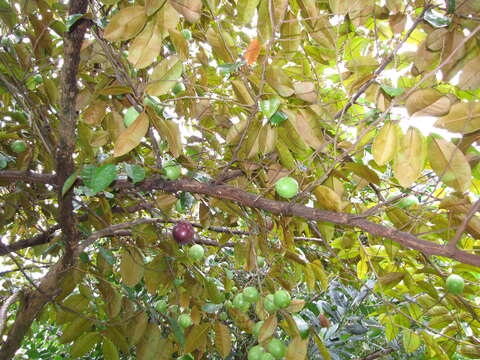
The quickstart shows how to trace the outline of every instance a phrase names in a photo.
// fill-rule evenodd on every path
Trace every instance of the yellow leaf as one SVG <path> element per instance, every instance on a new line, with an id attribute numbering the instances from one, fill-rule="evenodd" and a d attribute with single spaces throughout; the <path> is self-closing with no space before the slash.
<path id="1" fill-rule="evenodd" d="M 421 343 L 419 335 L 417 334 L 413 331 L 409 329 L 404 329 L 403 332 L 403 345 L 407 353 L 411 353 L 418 349 L 420 347 Z"/>
<path id="2" fill-rule="evenodd" d="M 100 335 L 96 332 L 89 332 L 79 337 L 74 343 L 72 347 L 70 352 L 71 358 L 76 358 L 81 357 L 89 352 L 92 348 L 100 339 Z"/>
<path id="3" fill-rule="evenodd" d="M 398 143 L 398 147 L 396 153 L 393 170 L 394 170 L 394 174 L 401 186 L 406 187 L 410 186 L 419 176 L 424 167 L 426 151 L 425 139 L 418 129 L 411 127 Z"/>
<path id="4" fill-rule="evenodd" d="M 201 15 L 202 4 L 202 0 L 170 0 L 171 5 L 181 14 L 183 15 L 188 22 L 192 23 L 196 23 L 200 21 Z"/>
<path id="5" fill-rule="evenodd" d="M 215 346 L 218 352 L 222 358 L 226 358 L 230 354 L 232 346 L 231 334 L 228 327 L 221 322 L 217 321 L 215 324 Z"/>
<path id="6" fill-rule="evenodd" d="M 437 127 L 446 129 L 452 132 L 464 134 L 470 133 L 480 129 L 480 104 L 475 102 L 460 102 L 452 106 L 448 114 L 438 119 L 434 125 Z"/>
<path id="7" fill-rule="evenodd" d="M 332 211 L 337 212 L 341 212 L 341 200 L 339 195 L 335 191 L 328 187 L 323 185 L 320 185 L 314 188 L 314 194 L 318 202 L 318 205 L 323 209 Z"/>
<path id="8" fill-rule="evenodd" d="M 368 272 L 368 265 L 366 261 L 362 259 L 357 264 L 357 276 L 358 278 L 364 280 Z"/>
<path id="9" fill-rule="evenodd" d="M 242 103 L 249 106 L 254 105 L 254 101 L 247 88 L 244 83 L 240 80 L 234 79 L 235 80 L 231 80 L 231 81 L 235 94 L 241 103 Z"/>
<path id="10" fill-rule="evenodd" d="M 410 116 L 415 116 L 440 116 L 444 115 L 449 112 L 450 107 L 451 103 L 448 97 L 444 96 L 438 90 L 427 88 L 429 89 L 420 89 L 413 92 L 407 99 L 405 105 Z"/>
<path id="11" fill-rule="evenodd" d="M 261 0 L 239 0 L 237 7 L 238 12 L 237 19 L 240 24 L 245 24 L 250 23 L 251 20 L 255 13 L 257 7 L 260 1 Z"/>
<path id="12" fill-rule="evenodd" d="M 261 328 L 260 329 L 258 337 L 258 342 L 261 343 L 267 340 L 271 337 L 272 337 L 277 327 L 277 319 L 276 314 L 273 314 L 269 316 L 267 320 L 265 320 Z"/>
<path id="13" fill-rule="evenodd" d="M 118 157 L 126 154 L 140 144 L 141 141 L 147 132 L 149 125 L 149 119 L 146 113 L 142 112 L 137 118 L 134 122 L 119 135 L 115 143 L 114 150 L 114 156 Z"/>
<path id="14" fill-rule="evenodd" d="M 113 343 L 113 342 L 106 338 L 104 338 L 102 348 L 103 356 L 105 360 L 120 360 L 119 356 L 118 351 L 116 347 Z"/>
<path id="15" fill-rule="evenodd" d="M 131 287 L 135 286 L 140 281 L 143 276 L 144 272 L 144 268 L 143 257 L 137 249 L 133 247 L 123 247 L 121 254 L 120 273 L 122 280 L 126 286 Z"/>
<path id="16" fill-rule="evenodd" d="M 207 340 L 207 335 L 210 328 L 210 323 L 204 323 L 202 324 L 193 326 L 186 338 L 185 343 L 184 349 L 185 353 L 189 353 L 205 345 Z"/>
<path id="17" fill-rule="evenodd" d="M 461 150 L 451 143 L 439 138 L 432 138 L 429 147 L 429 161 L 432 168 L 437 175 L 441 178 L 442 182 L 458 191 L 462 192 L 467 191 L 470 187 L 472 175 L 470 165 Z"/>
<path id="18" fill-rule="evenodd" d="M 286 360 L 302 360 L 306 359 L 308 347 L 308 339 L 302 340 L 300 336 L 295 336 L 289 344 L 287 348 L 286 355 Z"/>
<path id="19" fill-rule="evenodd" d="M 175 54 L 166 58 L 155 67 L 151 76 L 150 75 L 150 80 L 146 88 L 146 94 L 153 96 L 159 96 L 167 94 L 173 87 L 181 76 L 183 71 L 183 65 L 179 58 Z"/>
<path id="20" fill-rule="evenodd" d="M 105 29 L 104 34 L 105 39 L 112 41 L 122 41 L 127 40 L 133 37 L 141 31 L 147 19 L 144 6 L 132 6 L 124 8 L 114 15 Z"/>
<path id="21" fill-rule="evenodd" d="M 392 123 L 393 122 L 389 122 L 384 125 L 375 138 L 373 142 L 372 149 L 372 154 L 376 163 L 381 166 L 385 165 L 387 163 L 394 158 L 396 148 L 397 140 L 397 132 L 395 128 L 399 126 Z"/>
<path id="22" fill-rule="evenodd" d="M 145 333 L 137 347 L 137 360 L 152 360 L 156 359 L 157 353 L 159 349 L 160 342 L 162 339 L 162 335 L 160 329 L 158 325 L 153 323 L 149 323 L 145 332 Z"/>

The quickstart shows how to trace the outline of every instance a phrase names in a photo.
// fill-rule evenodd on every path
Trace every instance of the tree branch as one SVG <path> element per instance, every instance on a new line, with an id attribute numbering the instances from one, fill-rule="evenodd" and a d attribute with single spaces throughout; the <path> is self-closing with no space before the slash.
<path id="1" fill-rule="evenodd" d="M 29 183 L 35 183 L 52 184 L 52 185 L 56 183 L 56 176 L 53 174 L 40 174 L 34 173 L 27 171 L 14 171 L 9 170 L 5 171 L 0 171 L 0 181 L 11 181 L 9 182 L 18 181 L 23 181 Z"/>
<path id="2" fill-rule="evenodd" d="M 0 255 L 4 255 L 8 253 L 20 250 L 26 248 L 43 244 L 48 243 L 51 239 L 56 231 L 60 229 L 60 225 L 56 225 L 49 228 L 43 232 L 28 239 L 20 240 L 9 245 L 5 245 L 0 247 Z"/>
<path id="3" fill-rule="evenodd" d="M 255 194 L 227 185 L 206 184 L 187 179 L 176 181 L 168 181 L 157 176 L 146 180 L 139 184 L 134 185 L 126 181 L 120 181 L 116 183 L 115 187 L 120 190 L 136 189 L 138 191 L 160 190 L 172 193 L 183 191 L 211 196 L 220 199 L 230 200 L 244 206 L 266 210 L 272 213 L 287 216 L 297 216 L 309 220 L 324 221 L 339 225 L 358 228 L 373 235 L 388 238 L 408 248 L 417 250 L 429 255 L 435 255 L 447 257 L 471 265 L 480 266 L 480 257 L 458 249 L 450 249 L 438 244 L 418 238 L 411 234 L 368 221 L 363 218 L 352 214 L 331 212 L 292 203 L 267 199 Z"/>
<path id="4" fill-rule="evenodd" d="M 7 320 L 7 315 L 8 307 L 15 302 L 20 294 L 19 290 L 18 292 L 15 292 L 7 298 L 7 299 L 3 304 L 0 309 L 0 337 L 2 336 Z"/>
<path id="5" fill-rule="evenodd" d="M 457 247 L 457 245 L 468 225 L 468 224 L 473 217 L 479 209 L 480 207 L 480 199 L 473 204 L 473 205 L 468 213 L 466 214 L 462 223 L 457 230 L 454 238 L 448 243 L 447 247 L 452 250 L 455 250 Z"/>

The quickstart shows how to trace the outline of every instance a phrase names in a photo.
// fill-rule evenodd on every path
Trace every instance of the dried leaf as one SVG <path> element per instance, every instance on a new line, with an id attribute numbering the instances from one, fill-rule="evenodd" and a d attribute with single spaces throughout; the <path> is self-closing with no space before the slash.
<path id="1" fill-rule="evenodd" d="M 401 186 L 406 187 L 410 186 L 419 176 L 424 166 L 426 154 L 426 148 L 425 139 L 418 129 L 412 127 L 406 132 L 408 133 L 399 140 L 395 158 L 393 170 L 395 175 Z"/>
<path id="2" fill-rule="evenodd" d="M 137 35 L 142 29 L 147 21 L 147 17 L 143 6 L 133 6 L 129 7 L 125 7 L 113 16 L 110 22 L 105 29 L 104 34 L 105 39 L 112 41 L 125 41 Z"/>
<path id="3" fill-rule="evenodd" d="M 446 129 L 452 132 L 464 134 L 470 133 L 480 129 L 480 103 L 474 102 L 461 102 L 453 105 L 448 114 L 438 119 L 434 125 L 437 127 Z"/>
<path id="4" fill-rule="evenodd" d="M 226 358 L 230 353 L 232 348 L 232 344 L 231 335 L 228 327 L 221 322 L 217 321 L 215 324 L 215 347 L 222 358 Z"/>
<path id="5" fill-rule="evenodd" d="M 142 139 L 148 131 L 149 123 L 149 119 L 146 113 L 144 112 L 139 115 L 135 121 L 119 135 L 115 143 L 114 150 L 114 156 L 117 157 L 127 154 L 129 152 L 139 145 Z"/>
<path id="6" fill-rule="evenodd" d="M 134 287 L 142 279 L 144 272 L 144 268 L 143 257 L 137 249 L 133 247 L 123 247 L 121 254 L 120 273 L 122 280 L 126 286 L 130 287 Z"/>
<path id="7" fill-rule="evenodd" d="M 258 40 L 257 39 L 253 39 L 249 44 L 244 55 L 245 58 L 248 65 L 251 65 L 255 63 L 259 55 L 260 51 L 260 44 Z"/>
<path id="8" fill-rule="evenodd" d="M 202 0 L 170 0 L 171 5 L 181 14 L 183 15 L 188 22 L 192 23 L 196 23 L 200 21 L 201 15 L 202 4 Z"/>

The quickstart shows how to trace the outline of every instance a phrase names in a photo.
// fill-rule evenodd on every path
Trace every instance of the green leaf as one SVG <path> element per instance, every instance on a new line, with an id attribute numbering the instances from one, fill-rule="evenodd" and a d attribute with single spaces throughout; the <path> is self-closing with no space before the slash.
<path id="1" fill-rule="evenodd" d="M 270 118 L 269 120 L 270 124 L 275 125 L 279 125 L 286 121 L 288 119 L 288 115 L 284 113 L 281 111 L 276 111 Z"/>
<path id="2" fill-rule="evenodd" d="M 281 101 L 279 97 L 272 97 L 272 98 L 265 100 L 260 101 L 260 109 L 264 116 L 265 116 L 269 119 L 276 113 L 281 103 Z"/>
<path id="3" fill-rule="evenodd" d="M 75 182 L 80 172 L 80 169 L 78 169 L 66 179 L 62 187 L 62 197 L 66 194 L 73 185 Z"/>
<path id="4" fill-rule="evenodd" d="M 185 342 L 185 337 L 182 328 L 178 325 L 177 321 L 174 318 L 167 316 L 166 317 L 170 324 L 171 328 L 172 331 L 176 339 L 181 346 L 184 346 Z"/>
<path id="5" fill-rule="evenodd" d="M 115 257 L 112 252 L 108 249 L 103 248 L 105 247 L 99 246 L 98 251 L 99 249 L 100 254 L 102 255 L 109 265 L 114 265 L 115 263 Z"/>
<path id="6" fill-rule="evenodd" d="M 68 17 L 66 22 L 65 24 L 67 28 L 67 31 L 70 31 L 73 25 L 85 15 L 83 14 L 73 14 Z"/>
<path id="7" fill-rule="evenodd" d="M 405 89 L 401 88 L 396 88 L 386 85 L 381 85 L 381 88 L 389 95 L 393 97 L 401 95 L 405 92 Z"/>
<path id="8" fill-rule="evenodd" d="M 97 167 L 93 165 L 89 165 L 85 166 L 80 175 L 86 186 L 96 193 L 100 192 L 106 189 L 117 177 L 117 172 L 115 164 L 107 164 L 100 167 Z"/>
<path id="9" fill-rule="evenodd" d="M 438 28 L 445 27 L 449 26 L 451 22 L 450 18 L 443 15 L 432 9 L 430 9 L 425 13 L 424 17 L 425 21 L 426 21 L 434 27 Z"/>
<path id="10" fill-rule="evenodd" d="M 140 182 L 140 181 L 144 180 L 145 176 L 145 169 L 141 166 L 137 164 L 129 165 L 131 164 L 125 164 L 125 168 L 127 175 L 132 181 L 134 183 Z"/>
<path id="11" fill-rule="evenodd" d="M 446 0 L 447 4 L 447 14 L 453 14 L 455 12 L 456 6 L 456 0 Z"/>

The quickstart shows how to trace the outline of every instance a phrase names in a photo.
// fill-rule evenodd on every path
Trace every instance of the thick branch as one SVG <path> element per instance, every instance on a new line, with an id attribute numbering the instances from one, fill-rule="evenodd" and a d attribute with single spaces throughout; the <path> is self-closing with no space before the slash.
<path id="1" fill-rule="evenodd" d="M 51 174 L 40 174 L 34 173 L 27 171 L 12 171 L 9 170 L 5 171 L 0 171 L 0 181 L 11 181 L 9 182 L 18 181 L 23 181 L 29 183 L 55 184 L 56 180 L 55 175 Z"/>
<path id="2" fill-rule="evenodd" d="M 324 221 L 339 225 L 358 228 L 373 235 L 388 238 L 408 248 L 417 250 L 429 255 L 437 255 L 447 257 L 470 265 L 480 266 L 480 257 L 457 249 L 448 249 L 442 245 L 417 238 L 411 234 L 368 221 L 363 218 L 351 214 L 331 212 L 292 203 L 270 200 L 231 186 L 223 185 L 206 184 L 186 179 L 178 181 L 167 181 L 159 177 L 153 177 L 136 186 L 125 181 L 117 182 L 116 187 L 120 189 L 130 189 L 134 188 L 138 191 L 162 190 L 173 193 L 181 191 L 207 195 L 220 199 L 232 200 L 241 205 L 265 210 L 275 214 L 290 216 L 297 216 L 309 220 Z"/>
<path id="3" fill-rule="evenodd" d="M 15 302 L 20 294 L 21 293 L 17 291 L 8 297 L 4 303 L 2 305 L 0 309 L 0 337 L 2 336 L 7 320 L 7 314 L 9 306 Z"/>
<path id="4" fill-rule="evenodd" d="M 60 225 L 56 225 L 49 228 L 43 232 L 30 238 L 18 241 L 11 244 L 0 247 L 0 255 L 4 255 L 8 253 L 20 250 L 26 248 L 43 244 L 48 243 L 51 239 L 53 235 L 56 231 L 60 229 Z"/>

